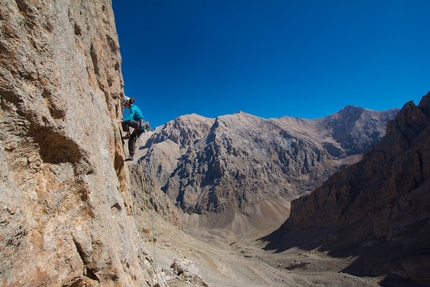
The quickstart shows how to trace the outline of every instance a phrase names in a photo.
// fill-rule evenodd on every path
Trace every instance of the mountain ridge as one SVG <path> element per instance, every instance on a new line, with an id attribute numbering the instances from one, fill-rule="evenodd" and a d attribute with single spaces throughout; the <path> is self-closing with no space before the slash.
<path id="1" fill-rule="evenodd" d="M 291 201 L 291 215 L 279 229 L 261 240 L 269 241 L 265 249 L 281 251 L 296 246 L 307 249 L 319 248 L 334 256 L 360 256 L 352 265 L 347 267 L 344 271 L 354 275 L 369 276 L 389 275 L 384 281 L 386 285 L 401 282 L 428 280 L 430 272 L 429 267 L 424 267 L 430 258 L 428 254 L 430 222 L 428 192 L 430 188 L 430 168 L 429 163 L 430 151 L 428 147 L 430 123 L 430 92 L 423 97 L 417 107 L 412 101 L 405 104 L 394 120 L 388 122 L 386 135 L 378 144 L 365 154 L 360 162 L 334 174 L 324 183 L 310 194 Z"/>
<path id="2" fill-rule="evenodd" d="M 287 216 L 289 211 L 288 201 L 299 195 L 310 191 L 319 185 L 332 173 L 360 159 L 360 155 L 357 151 L 363 152 L 384 134 L 386 119 L 393 118 L 397 110 L 378 112 L 350 106 L 346 109 L 349 116 L 354 111 L 357 116 L 350 124 L 337 125 L 339 120 L 345 120 L 345 111 L 319 119 L 310 120 L 286 117 L 275 119 L 266 119 L 242 112 L 211 118 L 207 118 L 195 114 L 185 115 L 169 122 L 144 137 L 138 155 L 145 173 L 154 178 L 158 186 L 187 214 L 218 214 L 221 218 L 215 226 L 222 227 L 231 225 L 234 220 L 220 214 L 224 212 L 233 216 L 255 214 L 253 207 L 259 208 L 259 204 L 268 205 L 278 204 L 284 200 L 285 202 L 275 210 L 283 210 L 282 216 Z M 352 134 L 344 137 L 351 142 L 348 146 L 342 139 L 336 141 L 331 135 L 340 130 Z M 244 221 L 261 222 L 257 215 Z M 369 130 L 368 134 L 361 139 L 362 130 Z M 265 214 L 271 214 L 270 210 L 263 209 Z M 281 216 L 276 216 L 273 220 L 278 221 Z"/>

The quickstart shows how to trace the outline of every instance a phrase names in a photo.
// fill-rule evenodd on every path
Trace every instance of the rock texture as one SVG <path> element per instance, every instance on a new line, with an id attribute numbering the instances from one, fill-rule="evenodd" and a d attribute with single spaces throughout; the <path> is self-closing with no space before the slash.
<path id="1" fill-rule="evenodd" d="M 111 119 L 121 116 L 120 98 L 123 86 L 120 68 L 121 60 L 111 4 L 109 0 L 91 1 L 69 0 L 56 1 L 6 0 L 0 3 L 0 95 L 1 99 L 0 126 L 0 286 L 139 286 L 154 285 L 155 275 L 150 257 L 145 250 L 131 214 L 134 212 L 130 194 L 128 169 L 124 164 L 123 152 L 117 126 L 111 124 Z"/>
<path id="2" fill-rule="evenodd" d="M 398 281 L 410 284 L 407 280 L 430 282 L 429 252 L 430 242 L 430 172 L 430 92 L 417 105 L 411 102 L 406 103 L 394 120 L 388 123 L 386 136 L 377 145 L 364 155 L 361 161 L 333 175 L 320 187 L 310 194 L 293 201 L 291 207 L 291 215 L 281 228 L 265 240 L 271 241 L 266 248 L 286 249 L 293 246 L 300 246 L 304 248 L 311 248 L 318 246 L 336 256 L 361 256 L 344 271 L 354 274 L 372 276 L 384 274 L 391 274 L 384 282 L 388 285 Z"/>
<path id="3" fill-rule="evenodd" d="M 355 107 L 349 106 L 335 114 L 321 119 L 309 120 L 288 117 L 267 120 L 241 112 L 212 119 L 193 114 L 180 117 L 160 128 L 145 139 L 140 151 L 140 159 L 144 172 L 154 178 L 159 187 L 188 214 L 206 215 L 199 218 L 199 224 L 214 228 L 228 228 L 238 232 L 255 227 L 267 226 L 267 222 L 283 222 L 287 216 L 289 203 L 291 199 L 312 190 L 322 183 L 330 174 L 357 160 L 384 135 L 386 122 L 394 117 L 397 111 L 377 112 Z"/>

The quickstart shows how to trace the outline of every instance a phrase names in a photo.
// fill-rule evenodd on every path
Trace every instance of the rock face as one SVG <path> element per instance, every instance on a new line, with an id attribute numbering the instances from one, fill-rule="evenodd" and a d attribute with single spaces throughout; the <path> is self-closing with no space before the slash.
<path id="1" fill-rule="evenodd" d="M 417 106 L 411 102 L 405 104 L 394 120 L 388 123 L 386 136 L 377 145 L 364 155 L 361 161 L 333 175 L 320 187 L 310 194 L 293 201 L 291 207 L 291 215 L 279 230 L 267 238 L 271 242 L 267 248 L 283 249 L 296 245 L 308 248 L 319 246 L 335 255 L 344 256 L 360 255 L 359 260 L 344 270 L 353 274 L 372 275 L 391 274 L 387 280 L 430 280 L 429 262 L 430 228 L 430 93 L 428 93 Z"/>
<path id="2" fill-rule="evenodd" d="M 141 160 L 144 171 L 156 180 L 157 185 L 188 214 L 210 215 L 218 219 L 210 221 L 205 215 L 200 223 L 212 227 L 239 229 L 244 227 L 241 223 L 264 227 L 268 220 L 277 222 L 285 220 L 288 213 L 288 204 L 291 199 L 312 190 L 322 183 L 329 175 L 350 163 L 357 161 L 363 153 L 380 140 L 384 133 L 386 122 L 394 117 L 397 111 L 376 112 L 349 106 L 334 115 L 315 120 L 307 120 L 287 117 L 267 120 L 241 112 L 212 119 L 205 118 L 194 114 L 181 117 L 156 130 L 144 143 L 141 149 Z"/>
<path id="3" fill-rule="evenodd" d="M 396 109 L 387 112 L 379 113 L 373 112 L 362 108 L 350 106 L 346 106 L 346 107 L 334 115 L 321 119 L 317 125 L 320 131 L 329 130 L 336 144 L 326 142 L 323 144 L 325 148 L 332 156 L 339 157 L 349 156 L 357 154 L 362 154 L 378 143 L 385 133 L 386 125 L 389 120 L 393 119 L 398 110 Z M 341 149 L 335 146 L 340 145 Z"/>
<path id="4" fill-rule="evenodd" d="M 124 163 L 122 147 L 117 128 L 110 120 L 121 116 L 120 97 L 122 93 L 121 59 L 111 4 L 110 0 L 90 1 L 65 0 L 57 1 L 4 0 L 0 5 L 0 93 L 1 99 L 0 124 L 0 286 L 141 286 L 154 280 L 151 264 L 131 216 L 134 211 L 129 188 L 128 170 Z"/>

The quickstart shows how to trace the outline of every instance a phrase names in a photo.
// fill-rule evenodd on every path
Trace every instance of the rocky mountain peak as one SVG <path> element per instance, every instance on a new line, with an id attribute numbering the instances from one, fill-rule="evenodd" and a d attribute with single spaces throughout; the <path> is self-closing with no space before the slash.
<path id="1" fill-rule="evenodd" d="M 360 254 L 360 259 L 345 271 L 355 274 L 372 276 L 384 274 L 390 274 L 389 280 L 428 280 L 428 269 L 422 267 L 429 262 L 428 249 L 430 242 L 430 215 L 429 211 L 430 169 L 430 150 L 429 146 L 430 122 L 430 92 L 422 98 L 418 106 L 411 102 L 406 103 L 394 119 L 388 123 L 386 135 L 378 144 L 364 155 L 361 161 L 332 175 L 325 183 L 310 194 L 292 201 L 290 216 L 281 228 L 268 238 L 270 242 L 266 248 L 288 249 L 292 238 L 296 241 L 304 236 L 312 239 L 301 247 L 312 248 L 322 245 L 321 249 L 329 250 L 332 254 L 355 255 Z"/>
<path id="2" fill-rule="evenodd" d="M 206 118 L 195 114 L 191 114 L 189 115 L 184 115 L 174 120 L 170 121 L 164 125 L 160 132 L 155 133 L 148 143 L 149 144 L 156 144 L 167 140 L 168 139 L 180 146 L 187 146 L 192 144 L 194 140 L 202 138 L 205 133 L 209 131 L 213 124 L 213 119 Z"/>
<path id="3" fill-rule="evenodd" d="M 354 154 L 361 153 L 373 146 L 381 139 L 385 131 L 388 120 L 393 119 L 399 109 L 394 109 L 382 112 L 377 112 L 359 107 L 347 106 L 335 114 L 334 114 L 318 121 L 318 126 L 323 128 L 328 126 L 331 130 L 333 139 L 343 148 L 347 156 Z M 334 152 L 339 153 L 339 151 Z"/>
<path id="4" fill-rule="evenodd" d="M 145 172 L 154 178 L 161 189 L 185 211 L 190 214 L 234 214 L 245 215 L 245 222 L 260 224 L 266 216 L 255 212 L 261 204 L 273 205 L 264 209 L 267 215 L 276 206 L 276 221 L 287 215 L 289 200 L 316 187 L 333 172 L 359 159 L 362 153 L 384 134 L 387 118 L 394 117 L 395 112 L 373 112 L 349 106 L 348 110 L 361 111 L 361 116 L 352 118 L 349 113 L 340 112 L 322 119 L 310 120 L 286 117 L 278 119 L 265 119 L 242 112 L 210 119 L 195 115 L 181 117 L 168 123 L 149 137 L 142 145 L 140 161 Z M 218 221 L 219 226 L 227 226 L 232 223 L 233 218 Z M 359 133 L 364 127 L 370 133 L 367 137 Z M 344 140 L 354 142 L 354 150 Z M 339 136 L 342 131 L 348 134 L 343 137 Z"/>
<path id="5" fill-rule="evenodd" d="M 358 107 L 350 105 L 348 105 L 343 108 L 336 114 L 338 114 L 345 118 L 352 115 L 354 117 L 357 119 L 359 118 L 359 114 L 360 115 L 367 109 L 361 108 L 363 107 Z"/>

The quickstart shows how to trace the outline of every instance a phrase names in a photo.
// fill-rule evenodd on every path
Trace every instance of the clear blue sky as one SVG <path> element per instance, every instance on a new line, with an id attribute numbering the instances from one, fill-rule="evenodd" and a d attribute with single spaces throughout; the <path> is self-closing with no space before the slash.
<path id="1" fill-rule="evenodd" d="M 430 0 L 216 0 L 113 0 L 113 5 L 122 58 L 122 69 L 126 95 L 137 99 L 136 103 L 154 128 L 185 114 L 195 113 L 212 118 L 241 111 L 265 118 L 288 116 L 312 119 L 329 115 L 349 104 L 375 110 L 384 110 L 396 107 L 400 108 L 408 101 L 412 100 L 417 104 L 423 95 L 430 91 Z"/>

